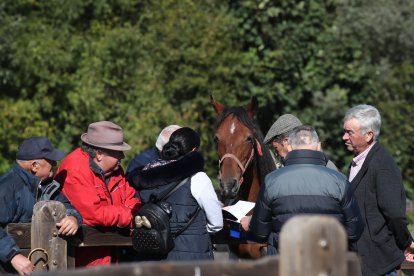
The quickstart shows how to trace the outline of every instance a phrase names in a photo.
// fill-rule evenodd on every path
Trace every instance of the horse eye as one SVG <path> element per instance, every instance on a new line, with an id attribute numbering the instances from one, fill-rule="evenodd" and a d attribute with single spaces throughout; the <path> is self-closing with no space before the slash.
<path id="1" fill-rule="evenodd" d="M 217 136 L 213 136 L 215 137 L 213 139 L 215 144 L 217 144 L 219 140 Z"/>
<path id="2" fill-rule="evenodd" d="M 253 136 L 249 135 L 246 139 L 246 141 L 251 142 L 253 142 L 254 139 Z"/>

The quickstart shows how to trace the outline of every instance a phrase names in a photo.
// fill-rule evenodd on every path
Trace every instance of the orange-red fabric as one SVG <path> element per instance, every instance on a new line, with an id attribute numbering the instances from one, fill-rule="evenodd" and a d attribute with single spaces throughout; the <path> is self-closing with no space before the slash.
<path id="1" fill-rule="evenodd" d="M 63 159 L 56 173 L 55 179 L 63 186 L 63 192 L 75 208 L 79 211 L 83 218 L 83 223 L 90 226 L 120 227 L 119 228 L 129 227 L 134 214 L 139 210 L 141 204 L 138 198 L 135 198 L 135 189 L 131 187 L 126 180 L 122 169 L 119 169 L 110 179 L 107 186 L 103 177 L 98 173 L 93 172 L 90 167 L 88 154 L 78 148 Z M 89 261 L 83 260 L 78 260 L 78 257 L 85 259 L 87 254 L 83 254 L 80 247 L 76 254 L 76 263 L 88 266 L 109 264 L 111 260 L 110 248 L 102 248 L 90 250 L 90 254 Z"/>

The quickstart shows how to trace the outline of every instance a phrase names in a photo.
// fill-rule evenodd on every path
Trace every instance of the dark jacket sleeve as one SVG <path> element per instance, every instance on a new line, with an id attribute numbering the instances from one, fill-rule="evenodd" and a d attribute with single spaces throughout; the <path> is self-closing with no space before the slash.
<path id="1" fill-rule="evenodd" d="M 406 198 L 403 186 L 401 174 L 395 162 L 392 160 L 387 168 L 382 167 L 381 169 L 377 169 L 376 174 L 376 185 L 378 205 L 386 220 L 388 227 L 393 233 L 397 245 L 401 250 L 405 250 L 412 242 L 412 238 L 407 226 L 408 222 L 405 216 L 406 206 Z"/>
<path id="2" fill-rule="evenodd" d="M 344 226 L 345 226 L 349 241 L 353 242 L 358 240 L 362 234 L 364 229 L 364 223 L 360 211 L 357 201 L 353 193 L 350 183 L 346 180 L 344 195 L 341 201 L 341 206 L 343 211 L 344 217 Z"/>
<path id="3" fill-rule="evenodd" d="M 249 227 L 251 232 L 256 236 L 261 239 L 267 239 L 270 234 L 272 230 L 272 212 L 270 199 L 266 187 L 268 185 L 262 185 L 261 188 L 258 199 L 256 203 L 250 223 Z"/>
<path id="4" fill-rule="evenodd" d="M 11 222 L 17 211 L 16 209 L 17 203 L 14 197 L 13 185 L 9 183 L 5 183 L 8 185 L 2 185 L 0 192 L 0 261 L 5 263 L 10 261 L 16 254 L 20 253 L 20 249 L 12 237 L 8 235 L 4 228 L 7 224 Z"/>
<path id="5" fill-rule="evenodd" d="M 83 220 L 82 217 L 76 208 L 72 206 L 72 205 L 65 195 L 62 192 L 58 191 L 53 199 L 62 203 L 63 203 L 66 209 L 66 215 L 70 216 L 74 216 L 77 220 L 78 224 L 79 227 L 81 225 Z"/>
<path id="6" fill-rule="evenodd" d="M 5 263 L 10 262 L 11 259 L 16 255 L 20 253 L 20 249 L 15 242 L 14 239 L 9 236 L 6 232 L 3 227 L 0 227 L 0 261 Z"/>

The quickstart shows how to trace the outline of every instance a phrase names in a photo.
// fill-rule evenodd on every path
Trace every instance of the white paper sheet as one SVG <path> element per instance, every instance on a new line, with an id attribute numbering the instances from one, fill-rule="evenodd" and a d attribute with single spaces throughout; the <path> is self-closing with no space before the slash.
<path id="1" fill-rule="evenodd" d="M 254 208 L 255 204 L 254 202 L 250 202 L 241 200 L 239 200 L 236 204 L 228 206 L 223 207 L 223 211 L 224 210 L 230 213 L 237 218 L 237 222 L 240 222 L 241 218 L 245 216 Z"/>

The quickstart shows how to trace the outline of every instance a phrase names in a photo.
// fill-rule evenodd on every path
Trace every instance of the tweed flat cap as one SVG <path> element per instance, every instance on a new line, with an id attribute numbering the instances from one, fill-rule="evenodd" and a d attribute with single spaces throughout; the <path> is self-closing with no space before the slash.
<path id="1" fill-rule="evenodd" d="M 277 119 L 271 127 L 267 133 L 264 139 L 264 143 L 266 144 L 270 142 L 275 137 L 279 135 L 284 134 L 292 130 L 296 127 L 302 125 L 302 122 L 295 116 L 291 114 L 284 114 Z"/>

